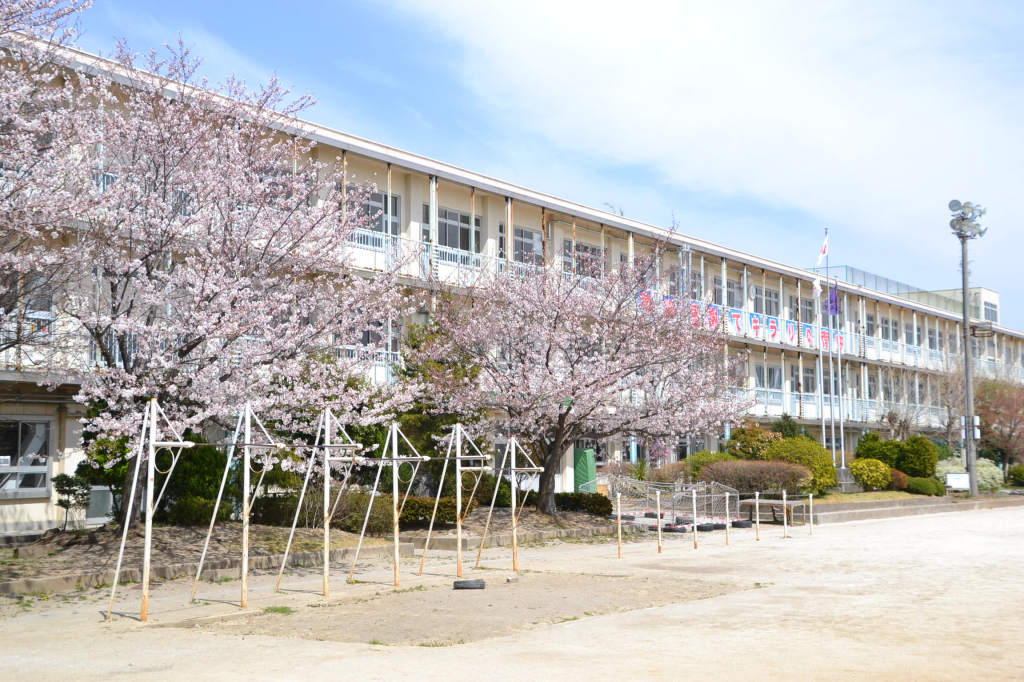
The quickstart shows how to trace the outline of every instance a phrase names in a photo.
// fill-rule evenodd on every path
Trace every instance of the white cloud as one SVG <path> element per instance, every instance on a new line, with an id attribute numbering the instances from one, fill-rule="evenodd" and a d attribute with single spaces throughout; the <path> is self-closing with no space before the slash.
<path id="1" fill-rule="evenodd" d="M 507 129 L 543 135 L 558 149 L 650 168 L 677 188 L 760 202 L 777 210 L 795 209 L 836 228 L 833 245 L 849 249 L 836 259 L 935 289 L 957 283 L 955 239 L 947 232 L 945 205 L 950 198 L 971 199 L 990 206 L 991 232 L 975 249 L 975 281 L 1002 291 L 1005 306 L 1021 311 L 1017 254 L 1024 252 L 1024 206 L 1018 197 L 1024 176 L 1024 90 L 1020 76 L 1021 51 L 1013 42 L 1022 22 L 1016 6 L 870 3 L 722 2 L 570 2 L 522 0 L 514 5 L 459 1 L 395 0 L 462 48 L 461 74 L 466 84 Z M 819 233 L 809 237 L 805 256 L 788 243 L 789 262 L 807 264 L 817 248 Z M 753 233 L 748 244 L 732 244 L 763 253 Z M 1024 323 L 1024 312 L 1015 312 L 1014 324 Z"/>

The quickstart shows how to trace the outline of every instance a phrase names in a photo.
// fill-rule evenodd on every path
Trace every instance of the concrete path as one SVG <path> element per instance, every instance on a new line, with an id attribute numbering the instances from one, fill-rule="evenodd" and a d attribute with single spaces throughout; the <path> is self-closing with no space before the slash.
<path id="1" fill-rule="evenodd" d="M 546 572 L 627 574 L 642 578 L 674 576 L 729 583 L 730 595 L 537 627 L 505 636 L 453 647 L 379 646 L 275 637 L 253 637 L 208 630 L 146 627 L 126 619 L 107 625 L 98 622 L 96 609 L 56 609 L 45 614 L 22 614 L 0 621 L 0 669 L 5 680 L 91 680 L 133 675 L 148 679 L 283 680 L 575 680 L 700 679 L 723 680 L 1007 680 L 1024 678 L 1024 527 L 1024 509 L 1016 508 L 860 522 L 816 528 L 812 538 L 805 526 L 783 541 L 781 528 L 763 526 L 760 543 L 748 532 L 736 532 L 728 548 L 721 532 L 700 536 L 701 548 L 694 551 L 690 537 L 674 538 L 658 556 L 651 541 L 627 543 L 625 559 L 615 557 L 615 544 L 559 544 L 522 550 L 523 565 Z M 495 549 L 494 562 L 508 556 Z"/>

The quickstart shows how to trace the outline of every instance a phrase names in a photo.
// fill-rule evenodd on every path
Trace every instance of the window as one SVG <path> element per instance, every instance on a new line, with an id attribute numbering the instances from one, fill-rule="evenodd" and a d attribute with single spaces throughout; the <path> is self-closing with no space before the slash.
<path id="1" fill-rule="evenodd" d="M 891 335 L 892 341 L 898 343 L 900 335 L 899 334 L 899 325 L 898 320 L 892 318 L 891 323 Z"/>
<path id="2" fill-rule="evenodd" d="M 812 366 L 805 366 L 803 369 L 803 393 L 815 393 L 817 389 L 816 367 Z"/>
<path id="3" fill-rule="evenodd" d="M 881 339 L 885 341 L 890 341 L 890 329 L 889 318 L 881 317 L 880 320 L 880 327 Z"/>
<path id="4" fill-rule="evenodd" d="M 384 232 L 385 220 L 389 216 L 385 216 L 386 193 L 376 192 L 370 194 L 359 210 L 359 216 L 369 218 L 369 222 L 366 227 L 376 232 Z M 390 235 L 399 236 L 401 223 L 400 218 L 401 200 L 399 195 L 391 194 Z"/>
<path id="5" fill-rule="evenodd" d="M 760 314 L 765 314 L 772 317 L 779 317 L 779 291 L 767 290 L 758 286 L 753 286 L 754 312 Z"/>
<path id="6" fill-rule="evenodd" d="M 44 421 L 21 421 L 5 420 L 0 422 L 0 497 L 14 497 L 43 496 L 49 491 L 48 466 L 50 455 L 49 423 Z"/>
<path id="7" fill-rule="evenodd" d="M 803 380 L 801 383 L 800 367 L 795 364 L 790 364 L 790 390 L 794 393 L 812 393 L 816 392 L 816 386 L 815 367 L 803 367 Z"/>
<path id="8" fill-rule="evenodd" d="M 905 329 L 905 341 L 906 345 L 911 346 L 917 345 L 915 336 L 914 325 L 910 323 L 905 323 L 904 327 Z"/>
<path id="9" fill-rule="evenodd" d="M 812 324 L 814 319 L 814 304 L 813 299 L 801 298 L 801 314 L 800 321 L 804 324 Z"/>
<path id="10" fill-rule="evenodd" d="M 732 308 L 743 308 L 743 303 L 742 286 L 741 282 L 735 281 L 727 281 L 726 285 L 727 289 L 727 299 L 726 306 Z"/>
<path id="11" fill-rule="evenodd" d="M 52 310 L 52 288 L 47 278 L 39 275 L 10 272 L 0 276 L 0 314 L 12 314 L 19 310 L 30 316 L 49 316 Z"/>
<path id="12" fill-rule="evenodd" d="M 877 377 L 873 375 L 869 375 L 867 384 L 868 388 L 868 400 L 876 400 L 878 396 L 878 381 Z"/>
<path id="13" fill-rule="evenodd" d="M 588 274 L 601 271 L 603 266 L 602 250 L 599 246 L 577 241 L 575 245 L 575 260 L 573 256 L 574 249 L 573 240 L 564 238 L 562 251 L 563 267 L 564 272 L 574 272 L 574 259 L 576 273 Z"/>
<path id="14" fill-rule="evenodd" d="M 938 350 L 938 339 L 940 337 L 936 329 L 929 329 L 927 333 L 927 341 L 929 350 Z"/>
<path id="15" fill-rule="evenodd" d="M 984 302 L 984 318 L 986 321 L 990 321 L 994 323 L 998 323 L 998 305 L 990 302 Z"/>
<path id="16" fill-rule="evenodd" d="M 722 278 L 719 276 L 714 276 L 713 303 L 719 305 L 723 305 L 722 294 Z"/>
<path id="17" fill-rule="evenodd" d="M 541 232 L 514 226 L 513 261 L 539 265 L 543 265 L 543 245 Z M 505 258 L 505 222 L 500 222 L 499 227 L 499 257 Z"/>
<path id="18" fill-rule="evenodd" d="M 876 332 L 875 316 L 872 314 L 867 314 L 866 316 L 865 329 L 864 334 L 869 337 L 874 337 Z"/>
<path id="19" fill-rule="evenodd" d="M 1004 346 L 1004 364 L 1011 365 L 1013 364 L 1013 355 L 1012 350 L 1009 346 Z"/>
<path id="20" fill-rule="evenodd" d="M 782 372 L 781 367 L 760 364 L 755 366 L 755 384 L 756 388 L 778 391 L 782 391 Z"/>
<path id="21" fill-rule="evenodd" d="M 996 347 L 994 339 L 989 338 L 991 339 L 987 339 L 986 348 L 986 355 L 989 360 L 996 360 Z"/>
<path id="22" fill-rule="evenodd" d="M 438 228 L 437 233 L 438 245 L 453 249 L 470 251 L 469 214 L 446 208 L 438 207 Z M 422 237 L 424 242 L 430 242 L 430 216 L 428 204 L 423 204 Z M 481 237 L 480 233 L 481 217 L 475 216 L 474 227 L 475 253 L 481 253 Z"/>

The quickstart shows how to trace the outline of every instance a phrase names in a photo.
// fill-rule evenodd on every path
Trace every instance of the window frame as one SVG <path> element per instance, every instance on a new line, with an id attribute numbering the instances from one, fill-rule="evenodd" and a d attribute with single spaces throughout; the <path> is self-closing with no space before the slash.
<path id="1" fill-rule="evenodd" d="M 9 489 L 0 487 L 0 499 L 49 498 L 52 494 L 52 463 L 54 459 L 55 439 L 53 418 L 46 416 L 20 415 L 16 417 L 8 416 L 0 417 L 0 425 L 17 424 L 17 432 L 13 454 L 14 459 L 8 466 L 0 466 L 0 486 L 4 486 L 11 476 L 15 476 L 15 487 Z M 23 427 L 26 423 L 43 427 L 44 433 L 45 459 L 41 463 L 21 462 L 25 457 Z M 43 475 L 43 485 L 26 488 L 21 488 L 21 480 L 28 475 Z"/>

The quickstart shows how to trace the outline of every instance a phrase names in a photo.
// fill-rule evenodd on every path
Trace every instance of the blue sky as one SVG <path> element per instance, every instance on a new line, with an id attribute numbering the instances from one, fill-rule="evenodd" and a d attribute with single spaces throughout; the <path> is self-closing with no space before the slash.
<path id="1" fill-rule="evenodd" d="M 1002 323 L 1024 329 L 1020 260 L 1024 254 L 1024 70 L 1024 8 L 1014 3 L 769 2 L 695 3 L 520 0 L 514 4 L 435 0 L 296 3 L 96 0 L 82 19 L 81 48 L 106 54 L 121 37 L 140 51 L 182 38 L 205 60 L 205 72 L 214 80 L 232 71 L 255 83 L 275 73 L 299 92 L 312 91 L 318 102 L 307 119 L 596 207 L 612 202 L 630 217 L 667 227 L 675 217 L 682 232 L 799 266 L 813 265 L 826 226 L 830 229 L 831 259 L 928 289 L 953 288 L 959 283 L 959 248 L 948 228 L 948 200 L 973 200 L 989 207 L 989 235 L 972 244 L 972 282 L 1002 293 Z"/>

